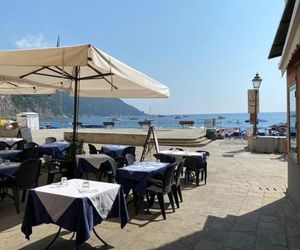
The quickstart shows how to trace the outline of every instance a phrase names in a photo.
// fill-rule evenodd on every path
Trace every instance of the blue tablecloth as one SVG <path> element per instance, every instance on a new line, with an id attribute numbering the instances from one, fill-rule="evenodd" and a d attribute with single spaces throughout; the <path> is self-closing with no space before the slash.
<path id="1" fill-rule="evenodd" d="M 146 188 L 147 180 L 152 177 L 156 174 L 165 170 L 169 164 L 170 163 L 154 162 L 139 162 L 132 165 L 126 167 L 120 168 L 117 169 L 116 176 L 116 182 L 122 185 L 123 188 L 126 195 L 133 188 L 136 192 L 141 194 L 145 192 Z"/>
<path id="2" fill-rule="evenodd" d="M 6 159 L 13 158 L 17 158 L 21 155 L 22 151 L 23 150 L 1 150 L 0 153 L 0 160 L 1 158 L 4 162 Z"/>
<path id="3" fill-rule="evenodd" d="M 102 146 L 102 150 L 101 150 L 103 153 L 111 155 L 111 154 L 115 154 L 117 156 L 122 156 L 123 150 L 130 146 L 126 145 L 105 145 L 107 146 Z"/>
<path id="4" fill-rule="evenodd" d="M 9 175 L 13 175 L 16 171 L 20 165 L 22 163 L 16 162 L 10 162 L 9 164 L 5 164 L 5 163 L 0 164 L 0 175 L 3 174 Z"/>
<path id="5" fill-rule="evenodd" d="M 76 198 L 68 207 L 59 219 L 55 223 L 51 218 L 41 201 L 33 189 L 29 191 L 29 192 L 22 225 L 21 229 L 27 240 L 32 233 L 32 227 L 44 223 L 48 224 L 52 223 L 73 232 L 76 232 L 76 247 L 89 239 L 93 227 L 102 222 L 102 219 L 88 198 Z M 120 187 L 119 191 L 114 201 L 111 209 L 107 217 L 108 218 L 120 218 L 121 222 L 121 229 L 125 226 L 129 220 L 127 208 L 122 187 Z"/>
<path id="6" fill-rule="evenodd" d="M 60 153 L 69 146 L 69 142 L 55 142 L 53 143 L 43 144 L 38 147 L 37 146 L 37 151 L 40 156 L 45 155 L 50 155 L 53 159 L 60 158 L 58 157 L 62 154 Z"/>

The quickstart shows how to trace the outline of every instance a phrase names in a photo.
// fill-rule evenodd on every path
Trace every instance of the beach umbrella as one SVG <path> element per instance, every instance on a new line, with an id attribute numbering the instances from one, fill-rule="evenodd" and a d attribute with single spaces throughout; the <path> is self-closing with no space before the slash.
<path id="1" fill-rule="evenodd" d="M 53 93 L 57 91 L 55 88 L 47 87 L 42 84 L 37 83 L 29 80 L 26 80 L 15 77 L 0 75 L 0 94 L 3 95 L 29 95 L 36 94 L 40 95 L 44 94 L 48 95 Z"/>
<path id="2" fill-rule="evenodd" d="M 94 46 L 89 44 L 84 45 L 68 46 L 63 47 L 20 50 L 0 51 L 0 76 L 3 76 L 3 83 L 7 83 L 7 93 L 3 89 L 1 94 L 12 94 L 8 86 L 16 85 L 18 89 L 18 93 L 24 92 L 26 95 L 31 90 L 32 94 L 55 91 L 55 90 L 68 91 L 74 96 L 73 140 L 75 142 L 77 127 L 79 96 L 95 97 L 124 98 L 164 98 L 169 97 L 169 88 L 146 75 L 132 68 L 98 49 Z"/>

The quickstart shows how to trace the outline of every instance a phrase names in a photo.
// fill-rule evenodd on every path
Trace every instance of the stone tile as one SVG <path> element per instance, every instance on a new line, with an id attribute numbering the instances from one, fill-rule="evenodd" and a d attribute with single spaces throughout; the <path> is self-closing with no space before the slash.
<path id="1" fill-rule="evenodd" d="M 202 232 L 200 239 L 201 241 L 204 240 L 210 241 L 222 244 L 226 239 L 228 234 L 227 232 L 221 230 L 217 230 L 213 229 L 205 228 Z"/>
<path id="2" fill-rule="evenodd" d="M 261 229 L 257 231 L 257 241 L 268 244 L 285 247 L 287 246 L 287 241 L 285 233 L 280 233 L 272 231 L 266 231 Z"/>
<path id="3" fill-rule="evenodd" d="M 290 237 L 288 239 L 288 248 L 291 250 L 299 250 L 300 248 L 300 238 L 296 238 Z"/>
<path id="4" fill-rule="evenodd" d="M 204 250 L 202 249 L 209 250 L 218 250 L 222 249 L 222 244 L 213 242 L 214 241 L 203 240 L 201 241 L 200 241 L 195 245 L 193 249 L 196 250 Z"/>
<path id="5" fill-rule="evenodd" d="M 262 242 L 257 242 L 255 248 L 255 250 L 288 250 L 288 248 L 280 246 L 276 246 L 276 245 L 269 244 Z"/>
<path id="6" fill-rule="evenodd" d="M 285 232 L 285 228 L 283 224 L 278 223 L 274 222 L 266 222 L 260 221 L 258 225 L 258 230 L 261 231 L 266 231 L 279 232 L 283 232 L 283 233 Z"/>
<path id="7" fill-rule="evenodd" d="M 224 244 L 225 247 L 229 247 L 237 249 L 254 249 L 255 241 L 255 235 L 247 233 L 235 232 L 230 232 L 229 231 L 228 236 Z"/>
<path id="8" fill-rule="evenodd" d="M 258 223 L 256 221 L 250 220 L 243 220 L 239 221 L 236 221 L 233 226 L 230 230 L 234 232 L 238 232 L 252 234 L 256 235 L 257 227 Z"/>

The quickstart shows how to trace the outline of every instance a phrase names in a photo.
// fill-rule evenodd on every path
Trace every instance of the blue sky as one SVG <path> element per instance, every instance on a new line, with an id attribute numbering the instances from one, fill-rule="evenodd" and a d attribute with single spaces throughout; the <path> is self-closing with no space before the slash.
<path id="1" fill-rule="evenodd" d="M 69 1 L 0 1 L 1 17 L 0 28 L 2 35 L 0 41 L 0 50 L 39 46 L 55 46 L 58 33 L 60 35 L 61 45 L 91 43 L 107 53 L 163 83 L 170 88 L 171 95 L 170 99 L 124 99 L 128 103 L 146 112 L 165 114 L 179 113 L 186 114 L 247 112 L 247 89 L 252 87 L 252 79 L 256 72 L 259 72 L 263 80 L 260 90 L 260 112 L 286 111 L 286 90 L 285 79 L 278 69 L 279 59 L 267 59 L 284 7 L 284 0 L 206 0 L 141 0 L 81 1 L 77 0 Z"/>

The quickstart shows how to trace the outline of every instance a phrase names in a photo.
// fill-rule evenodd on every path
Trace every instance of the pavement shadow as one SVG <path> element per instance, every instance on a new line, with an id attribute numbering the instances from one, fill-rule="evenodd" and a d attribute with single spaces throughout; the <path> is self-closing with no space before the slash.
<path id="1" fill-rule="evenodd" d="M 300 243 L 299 239 L 300 235 L 300 222 L 297 217 L 295 208 L 287 196 L 254 211 L 239 216 L 227 215 L 226 217 L 208 216 L 203 227 L 197 231 L 187 236 L 182 237 L 177 240 L 156 248 L 161 250 L 186 249 L 300 249 Z"/>
<path id="2" fill-rule="evenodd" d="M 110 249 L 114 248 L 112 246 L 104 245 L 99 241 L 99 246 L 94 247 L 87 243 L 86 242 L 81 245 L 77 247 L 75 247 L 75 240 L 70 240 L 72 233 L 67 231 L 62 231 L 56 240 L 53 244 L 49 249 L 61 250 L 70 249 L 76 249 L 80 250 L 89 249 Z M 45 249 L 48 245 L 53 239 L 55 237 L 56 233 L 55 233 L 32 243 L 20 248 L 20 250 L 34 250 Z"/>

